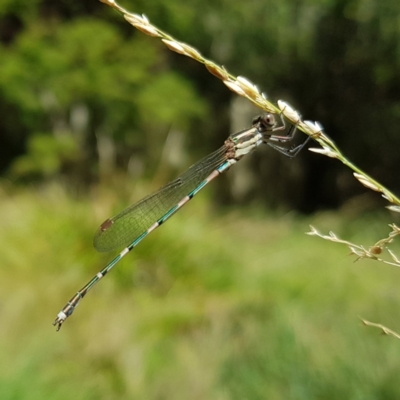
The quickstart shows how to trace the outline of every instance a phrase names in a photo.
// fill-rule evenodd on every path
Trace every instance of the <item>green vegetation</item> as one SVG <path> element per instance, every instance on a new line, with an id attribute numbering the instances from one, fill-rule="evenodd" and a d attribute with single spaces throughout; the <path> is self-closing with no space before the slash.
<path id="1" fill-rule="evenodd" d="M 329 214 L 316 216 L 310 220 L 289 215 L 273 216 L 254 211 L 249 216 L 233 210 L 217 218 L 204 193 L 141 244 L 87 296 L 58 334 L 50 324 L 65 301 L 111 258 L 112 254 L 98 255 L 91 247 L 93 228 L 122 205 L 116 193 L 98 189 L 91 199 L 71 198 L 57 185 L 28 190 L 18 190 L 3 184 L 0 195 L 1 207 L 0 252 L 1 256 L 0 393 L 1 399 L 178 399 L 312 399 L 393 399 L 399 396 L 397 376 L 400 347 L 397 340 L 379 335 L 378 331 L 361 325 L 358 316 L 380 321 L 394 328 L 398 327 L 396 310 L 398 306 L 398 272 L 392 267 L 380 266 L 372 262 L 353 263 L 340 246 L 304 235 L 310 223 L 368 244 L 384 233 L 382 217 L 374 218 L 375 222 L 345 219 Z M 136 186 L 135 192 L 150 191 Z"/>
<path id="2" fill-rule="evenodd" d="M 8 0 L 0 3 L 0 174 L 21 182 L 61 179 L 79 188 L 108 179 L 121 170 L 131 173 L 135 178 L 153 176 L 163 155 L 162 170 L 171 178 L 180 169 L 218 147 L 231 131 L 247 127 L 256 110 L 243 113 L 232 105 L 233 96 L 225 86 L 196 62 L 171 52 L 155 38 L 147 37 L 127 23 L 120 14 L 96 0 L 61 2 L 48 2 Z M 381 1 L 303 0 L 257 0 L 250 3 L 236 1 L 180 0 L 126 1 L 122 5 L 137 14 L 145 13 L 156 26 L 195 47 L 205 56 L 235 74 L 249 78 L 275 103 L 279 98 L 289 102 L 304 118 L 319 121 L 350 160 L 395 192 L 400 190 L 396 174 L 400 137 L 397 133 L 399 122 L 399 29 L 400 3 L 396 0 Z M 336 207 L 361 192 L 358 182 L 347 181 L 338 165 L 310 155 L 292 169 L 270 157 L 256 156 L 248 168 L 253 175 L 254 184 L 241 189 L 241 197 L 225 190 L 225 198 L 235 203 L 256 197 L 268 205 L 278 204 L 309 213 L 319 209 Z M 263 184 L 267 180 L 270 190 L 266 194 Z M 236 126 L 232 121 L 232 113 L 237 115 Z"/>
<path id="3" fill-rule="evenodd" d="M 353 263 L 343 246 L 305 235 L 311 223 L 324 233 L 330 230 L 348 240 L 368 246 L 388 235 L 388 216 L 371 211 L 381 206 L 359 195 L 365 189 L 334 161 L 315 154 L 289 162 L 265 147 L 234 169 L 235 183 L 224 177 L 144 241 L 92 290 L 58 334 L 51 325 L 58 311 L 72 295 L 115 255 L 96 253 L 92 247 L 93 233 L 102 221 L 152 191 L 194 161 L 222 144 L 231 130 L 249 126 L 252 111 L 234 103 L 227 88 L 195 61 L 172 53 L 164 45 L 134 29 L 118 14 L 98 1 L 52 2 L 6 0 L 0 7 L 0 400 L 122 399 L 173 400 L 396 399 L 400 397 L 398 382 L 400 342 L 360 323 L 359 316 L 398 330 L 398 270 L 369 260 Z M 152 22 L 238 75 L 246 76 L 275 102 L 280 98 L 290 102 L 306 119 L 319 120 L 348 158 L 395 192 L 399 190 L 398 155 L 400 2 L 326 0 L 227 2 L 200 0 L 124 1 L 124 6 L 133 12 L 147 14 Z M 306 217 L 295 213 L 342 207 L 342 212 L 327 212 Z M 246 211 L 237 207 L 246 203 Z"/>

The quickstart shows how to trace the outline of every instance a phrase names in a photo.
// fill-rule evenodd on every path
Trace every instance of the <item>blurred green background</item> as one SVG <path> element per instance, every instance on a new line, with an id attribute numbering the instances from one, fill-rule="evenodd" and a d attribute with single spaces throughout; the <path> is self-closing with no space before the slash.
<path id="1" fill-rule="evenodd" d="M 66 301 L 114 256 L 94 252 L 91 238 L 101 222 L 167 182 L 198 159 L 219 147 L 231 132 L 247 127 L 257 111 L 235 96 L 200 64 L 168 51 L 161 43 L 135 30 L 110 8 L 96 1 L 38 1 L 0 0 L 0 303 L 0 399 L 353 399 L 392 399 L 400 397 L 398 382 L 400 342 L 361 325 L 358 315 L 400 330 L 395 310 L 399 307 L 397 270 L 370 262 L 353 263 L 345 248 L 304 234 L 310 224 L 367 246 L 387 234 L 387 224 L 396 217 L 381 210 L 384 204 L 375 193 L 368 194 L 344 167 L 334 161 L 305 151 L 292 161 L 268 148 L 260 149 L 219 178 L 124 259 L 105 281 L 91 292 L 57 335 L 50 324 Z M 396 1 L 277 1 L 141 0 L 122 3 L 129 11 L 146 14 L 161 29 L 196 47 L 205 56 L 258 84 L 271 100 L 285 99 L 307 119 L 320 120 L 328 133 L 351 160 L 396 192 L 399 188 L 400 50 L 400 3 Z"/>

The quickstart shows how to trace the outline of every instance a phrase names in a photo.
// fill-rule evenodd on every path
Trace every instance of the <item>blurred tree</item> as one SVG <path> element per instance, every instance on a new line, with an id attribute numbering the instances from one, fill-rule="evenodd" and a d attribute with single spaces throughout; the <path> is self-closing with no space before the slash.
<path id="1" fill-rule="evenodd" d="M 230 129 L 231 92 L 194 61 L 167 51 L 160 44 L 136 31 L 117 14 L 96 1 L 70 2 L 33 1 L 28 5 L 16 0 L 7 0 L 0 5 L 0 40 L 0 102 L 2 142 L 0 168 L 4 171 L 17 155 L 33 149 L 29 139 L 45 132 L 51 136 L 70 135 L 75 141 L 74 162 L 76 175 L 87 181 L 97 176 L 95 160 L 99 160 L 100 171 L 111 171 L 117 159 L 120 166 L 140 166 L 145 161 L 156 167 L 169 132 L 190 132 L 187 139 L 197 158 L 218 147 Z M 133 4 L 125 0 L 123 5 L 134 12 L 147 14 L 154 23 L 182 40 L 192 44 L 208 57 L 227 66 L 234 73 L 246 76 L 263 87 L 273 100 L 281 98 L 291 102 L 307 119 L 320 120 L 328 133 L 352 159 L 374 176 L 396 190 L 400 184 L 394 172 L 399 164 L 397 127 L 400 114 L 399 79 L 400 45 L 400 3 L 395 0 L 386 1 L 302 0 L 291 1 L 253 0 L 244 3 L 221 0 L 162 0 L 150 2 L 139 0 Z M 248 166 L 255 170 L 255 181 L 244 199 L 261 199 L 271 205 L 292 207 L 309 212 L 321 207 L 336 207 L 363 190 L 340 165 L 314 155 L 304 155 L 300 161 L 287 162 L 269 152 L 267 157 L 259 151 Z M 223 200 L 232 199 L 232 192 L 226 189 Z"/>
<path id="2" fill-rule="evenodd" d="M 98 154 L 105 154 L 98 147 L 97 137 L 109 135 L 108 146 L 115 147 L 117 156 L 125 165 L 134 152 L 141 158 L 149 161 L 150 165 L 157 160 L 148 157 L 154 154 L 154 147 L 160 153 L 165 137 L 160 137 L 154 141 L 149 141 L 149 127 L 156 121 L 157 129 L 166 131 L 171 124 L 181 129 L 187 128 L 191 118 L 204 114 L 205 107 L 188 81 L 166 68 L 160 44 L 142 35 L 124 39 L 113 26 L 99 20 L 77 18 L 69 22 L 49 21 L 46 25 L 40 20 L 34 20 L 9 44 L 0 48 L 0 84 L 1 102 L 4 108 L 12 109 L 12 115 L 8 113 L 10 119 L 6 119 L 5 140 L 27 143 L 29 152 L 37 151 L 38 137 L 37 132 L 45 132 L 54 137 L 53 141 L 40 140 L 40 155 L 46 151 L 44 144 L 48 144 L 47 150 L 50 154 L 55 150 L 51 143 L 67 136 L 76 144 L 70 148 L 76 165 L 69 172 L 75 171 L 75 176 L 84 182 L 93 178 L 94 174 L 93 166 Z M 28 165 L 32 166 L 32 173 L 37 176 L 38 170 L 33 162 L 27 162 L 29 157 L 24 156 L 11 171 L 29 174 Z M 61 172 L 62 162 L 58 162 L 59 170 L 51 169 L 53 173 Z M 37 154 L 31 154 L 30 161 L 37 159 Z M 15 157 L 15 152 L 7 161 Z"/>

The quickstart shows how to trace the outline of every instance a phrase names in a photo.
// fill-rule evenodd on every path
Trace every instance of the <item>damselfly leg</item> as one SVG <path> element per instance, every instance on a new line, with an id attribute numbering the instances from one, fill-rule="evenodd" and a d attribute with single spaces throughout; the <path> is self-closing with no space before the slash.
<path id="1" fill-rule="evenodd" d="M 263 142 L 273 148 L 287 157 L 294 158 L 300 152 L 310 139 L 310 136 L 301 144 L 291 148 L 287 148 L 283 146 L 278 145 L 277 143 L 287 143 L 293 140 L 297 131 L 297 125 L 291 125 L 286 135 L 279 135 L 273 134 L 273 132 L 286 130 L 286 125 L 285 120 L 282 114 L 279 114 L 282 124 L 278 126 L 275 118 L 273 114 L 264 114 L 253 119 L 253 126 L 257 126 L 260 132 L 264 132 Z"/>

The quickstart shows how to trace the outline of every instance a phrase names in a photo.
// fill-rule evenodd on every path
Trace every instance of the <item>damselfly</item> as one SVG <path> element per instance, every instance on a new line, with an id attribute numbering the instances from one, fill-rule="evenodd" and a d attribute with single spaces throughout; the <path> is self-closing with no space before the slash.
<path id="1" fill-rule="evenodd" d="M 126 247 L 106 267 L 99 272 L 81 289 L 73 296 L 59 313 L 53 324 L 59 330 L 64 321 L 71 315 L 80 301 L 94 285 L 112 269 L 119 261 L 150 233 L 162 224 L 178 210 L 190 200 L 205 186 L 219 175 L 227 170 L 243 157 L 251 152 L 258 146 L 263 143 L 267 144 L 289 157 L 294 157 L 307 142 L 309 138 L 302 144 L 289 150 L 279 144 L 291 141 L 295 135 L 296 127 L 292 125 L 286 135 L 280 136 L 273 133 L 285 130 L 285 123 L 281 114 L 282 125 L 278 126 L 275 116 L 271 114 L 264 114 L 253 119 L 252 127 L 229 136 L 221 148 L 212 153 L 192 166 L 179 177 L 152 194 L 126 209 L 116 216 L 106 220 L 100 227 L 94 237 L 94 247 L 101 252 L 113 251 L 119 248 Z"/>

